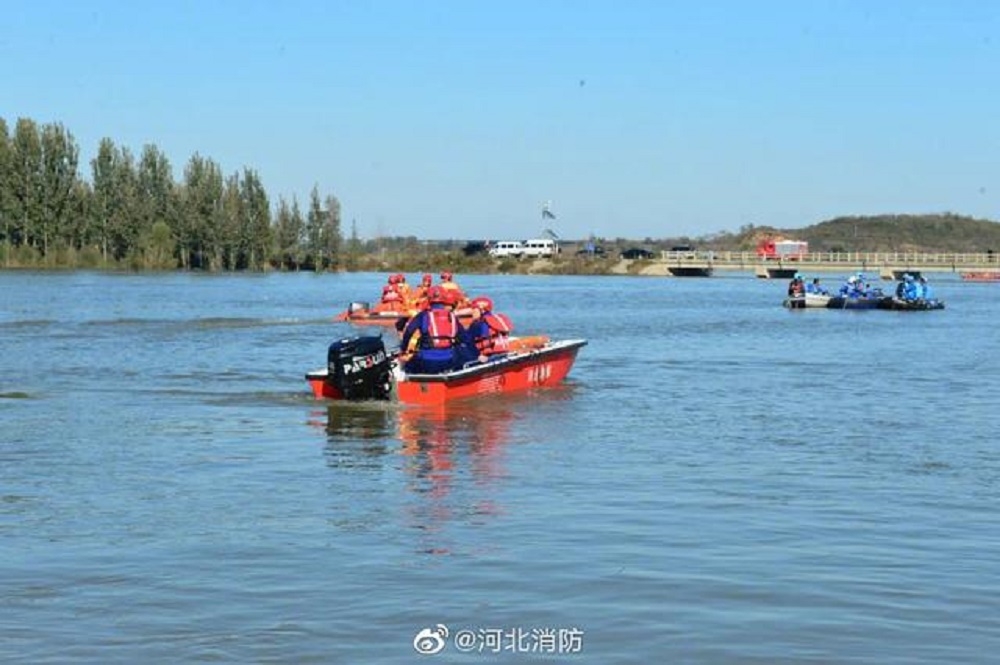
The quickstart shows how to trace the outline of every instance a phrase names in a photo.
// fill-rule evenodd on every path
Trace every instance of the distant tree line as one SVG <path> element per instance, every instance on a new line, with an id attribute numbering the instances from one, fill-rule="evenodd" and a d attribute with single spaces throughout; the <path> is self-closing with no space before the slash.
<path id="1" fill-rule="evenodd" d="M 71 133 L 59 124 L 39 125 L 30 119 L 18 118 L 12 134 L 4 118 L 0 120 L 0 267 L 99 267 L 142 269 L 191 269 L 215 271 L 308 270 L 337 270 L 343 268 L 340 202 L 332 195 L 321 200 L 316 186 L 311 192 L 308 210 L 303 213 L 296 200 L 279 199 L 273 210 L 258 174 L 249 167 L 225 177 L 215 161 L 195 154 L 185 165 L 182 182 L 175 182 L 169 159 L 154 145 L 145 145 L 137 160 L 130 151 L 105 137 L 90 164 L 90 180 L 79 177 L 79 149 Z"/>

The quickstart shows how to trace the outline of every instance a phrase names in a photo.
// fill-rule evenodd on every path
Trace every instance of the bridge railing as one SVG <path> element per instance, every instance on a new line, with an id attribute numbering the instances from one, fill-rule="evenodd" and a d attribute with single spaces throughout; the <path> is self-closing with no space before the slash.
<path id="1" fill-rule="evenodd" d="M 990 252 L 956 253 L 896 252 L 812 252 L 793 257 L 764 259 L 752 251 L 662 251 L 660 259 L 671 264 L 702 264 L 724 266 L 796 265 L 842 265 L 846 267 L 920 266 L 950 269 L 998 266 L 998 256 Z"/>

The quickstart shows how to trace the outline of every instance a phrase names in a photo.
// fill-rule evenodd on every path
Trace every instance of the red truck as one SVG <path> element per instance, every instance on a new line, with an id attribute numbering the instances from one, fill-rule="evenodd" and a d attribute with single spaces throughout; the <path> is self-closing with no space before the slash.
<path id="1" fill-rule="evenodd" d="M 777 238 L 763 240 L 759 243 L 756 250 L 757 256 L 766 260 L 799 260 L 805 257 L 808 252 L 808 242 L 804 241 L 789 240 Z"/>

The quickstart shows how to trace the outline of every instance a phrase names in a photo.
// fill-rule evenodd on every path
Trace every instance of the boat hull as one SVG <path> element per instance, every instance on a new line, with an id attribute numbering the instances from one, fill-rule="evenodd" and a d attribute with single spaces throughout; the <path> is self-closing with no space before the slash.
<path id="1" fill-rule="evenodd" d="M 944 309 L 944 302 L 935 299 L 910 301 L 902 300 L 889 296 L 883 296 L 864 298 L 846 298 L 842 296 L 825 296 L 814 294 L 807 294 L 806 298 L 786 299 L 783 303 L 784 307 L 795 308 L 802 308 L 804 303 L 804 307 L 809 308 L 846 309 L 858 309 L 869 310 L 874 309 L 904 311 L 926 311 Z"/>
<path id="2" fill-rule="evenodd" d="M 902 300 L 890 297 L 883 299 L 880 303 L 879 308 L 897 311 L 927 311 L 944 309 L 945 306 L 943 302 L 935 299 L 927 300 L 921 299 L 913 301 Z"/>
<path id="3" fill-rule="evenodd" d="M 851 298 L 842 296 L 831 296 L 826 306 L 828 309 L 859 309 L 863 310 L 878 309 L 881 307 L 881 303 L 886 297 Z"/>
<path id="4" fill-rule="evenodd" d="M 427 405 L 440 404 L 453 400 L 498 393 L 516 392 L 553 386 L 562 382 L 571 370 L 578 352 L 587 342 L 583 340 L 565 340 L 546 344 L 540 348 L 509 354 L 485 363 L 478 363 L 463 369 L 439 374 L 401 374 L 394 380 L 394 390 L 397 401 L 409 404 Z M 316 399 L 344 399 L 344 395 L 327 380 L 328 370 L 324 368 L 305 375 Z"/>
<path id="5" fill-rule="evenodd" d="M 783 306 L 793 309 L 808 308 L 827 308 L 831 297 L 830 295 L 808 293 L 801 297 L 794 297 L 786 298 L 783 302 Z"/>
<path id="6" fill-rule="evenodd" d="M 1000 271 L 997 271 L 973 271 L 960 273 L 960 276 L 963 281 L 986 282 L 1000 282 Z"/>

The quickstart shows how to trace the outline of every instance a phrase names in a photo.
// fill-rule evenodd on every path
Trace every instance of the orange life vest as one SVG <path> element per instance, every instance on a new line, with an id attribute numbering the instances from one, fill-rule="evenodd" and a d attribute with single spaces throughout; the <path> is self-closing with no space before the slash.
<path id="1" fill-rule="evenodd" d="M 381 302 L 388 303 L 393 302 L 391 303 L 400 302 L 402 299 L 401 294 L 395 289 L 389 286 L 383 288 L 383 292 L 381 298 Z"/>
<path id="2" fill-rule="evenodd" d="M 489 329 L 490 337 L 477 340 L 477 346 L 480 351 L 484 353 L 499 353 L 506 352 L 510 349 L 509 338 L 509 334 L 512 330 L 513 326 L 509 318 L 503 314 L 495 314 L 491 312 L 487 312 L 482 315 L 483 321 Z"/>
<path id="3" fill-rule="evenodd" d="M 421 348 L 447 349 L 452 347 L 458 334 L 459 326 L 457 318 L 452 310 L 448 308 L 432 308 L 425 313 L 424 323 L 421 327 Z"/>

